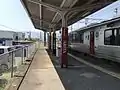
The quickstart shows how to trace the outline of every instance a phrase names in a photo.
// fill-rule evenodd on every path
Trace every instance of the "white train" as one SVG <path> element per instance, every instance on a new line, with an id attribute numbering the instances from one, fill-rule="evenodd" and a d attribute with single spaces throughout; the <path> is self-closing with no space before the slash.
<path id="1" fill-rule="evenodd" d="M 70 48 L 77 51 L 93 55 L 94 56 L 101 58 L 103 58 L 117 62 L 120 62 L 120 17 L 118 17 L 107 21 L 103 21 L 103 22 L 91 25 L 81 28 L 78 30 L 74 31 L 70 33 L 69 34 L 69 48 Z"/>

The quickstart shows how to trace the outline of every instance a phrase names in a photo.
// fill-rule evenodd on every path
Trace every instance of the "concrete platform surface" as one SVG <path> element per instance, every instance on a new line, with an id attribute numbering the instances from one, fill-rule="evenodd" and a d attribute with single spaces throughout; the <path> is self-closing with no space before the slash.
<path id="1" fill-rule="evenodd" d="M 49 57 L 46 51 L 44 50 L 46 49 L 41 49 L 39 50 L 38 50 L 28 71 L 19 89 L 20 90 L 65 90 L 63 85 L 53 65 L 50 58 Z"/>

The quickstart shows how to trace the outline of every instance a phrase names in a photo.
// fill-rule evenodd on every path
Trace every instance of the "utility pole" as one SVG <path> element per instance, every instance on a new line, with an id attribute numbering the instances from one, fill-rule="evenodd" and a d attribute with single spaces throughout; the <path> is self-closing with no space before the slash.
<path id="1" fill-rule="evenodd" d="M 27 31 L 28 39 L 31 40 L 31 32 L 29 31 L 28 33 Z"/>
<path id="2" fill-rule="evenodd" d="M 114 13 L 115 11 L 115 17 L 117 17 L 118 13 L 118 8 L 115 8 Z"/>
<path id="3" fill-rule="evenodd" d="M 88 19 L 90 18 L 85 18 L 85 25 L 88 25 Z"/>
<path id="4" fill-rule="evenodd" d="M 40 41 L 42 41 L 41 35 L 41 31 L 40 34 Z"/>
<path id="5" fill-rule="evenodd" d="M 41 31 L 40 33 L 39 44 L 39 48 L 42 40 L 41 39 Z"/>
<path id="6" fill-rule="evenodd" d="M 72 24 L 71 26 L 71 35 L 72 39 L 71 37 L 72 40 L 70 41 L 73 41 L 73 31 L 72 33 L 73 29 Z"/>

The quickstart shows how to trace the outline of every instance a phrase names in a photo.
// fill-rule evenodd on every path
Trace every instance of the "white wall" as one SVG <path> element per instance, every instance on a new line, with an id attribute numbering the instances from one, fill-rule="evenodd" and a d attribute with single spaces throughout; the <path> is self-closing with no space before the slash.
<path id="1" fill-rule="evenodd" d="M 0 38 L 13 38 L 13 36 L 14 32 L 10 31 L 0 31 Z"/>
<path id="2" fill-rule="evenodd" d="M 5 46 L 12 46 L 12 40 L 6 40 L 5 42 Z"/>
<path id="3" fill-rule="evenodd" d="M 25 36 L 25 34 L 21 32 L 17 32 L 18 36 L 18 39 L 21 40 L 25 39 L 26 38 L 22 36 Z"/>

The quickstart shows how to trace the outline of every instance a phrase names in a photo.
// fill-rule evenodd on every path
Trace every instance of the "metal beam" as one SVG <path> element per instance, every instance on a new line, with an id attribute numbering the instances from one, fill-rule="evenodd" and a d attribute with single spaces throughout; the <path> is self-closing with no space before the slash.
<path id="1" fill-rule="evenodd" d="M 42 19 L 31 17 L 30 18 L 37 21 L 41 21 L 46 23 L 49 24 L 55 24 L 57 23 L 53 23 L 52 21 L 52 23 L 48 21 Z"/>
<path id="2" fill-rule="evenodd" d="M 54 27 L 55 29 L 56 24 L 49 24 L 49 28 L 53 29 Z"/>
<path id="3" fill-rule="evenodd" d="M 42 19 L 42 5 L 39 5 L 40 15 L 40 19 Z M 40 21 L 40 26 L 42 26 L 42 21 Z M 39 0 L 41 1 L 43 0 Z"/>
<path id="4" fill-rule="evenodd" d="M 30 2 L 40 5 L 50 8 L 48 9 L 55 12 L 57 12 L 62 13 L 60 12 L 64 10 L 64 9 L 56 6 L 54 5 L 53 5 L 40 1 L 39 2 L 31 0 L 27 0 Z"/>
<path id="5" fill-rule="evenodd" d="M 41 31 L 46 31 L 50 28 L 46 28 L 41 26 L 39 27 L 35 27 L 38 29 L 43 30 Z"/>
<path id="6" fill-rule="evenodd" d="M 88 4 L 80 7 L 70 8 L 63 8 L 52 5 L 41 1 L 37 2 L 32 0 L 28 0 L 28 1 L 36 4 L 40 4 L 46 7 L 50 8 L 51 11 L 60 12 L 58 13 L 69 12 L 77 12 L 91 8 L 103 6 L 107 4 L 110 4 L 112 2 L 107 3 L 105 2 L 93 4 L 88 5 L 90 4 Z"/>
<path id="7" fill-rule="evenodd" d="M 71 4 L 69 8 L 71 8 L 76 4 L 78 0 L 74 0 L 72 4 Z M 55 19 L 58 15 L 58 12 L 57 12 L 52 20 L 53 23 Z M 63 1 L 60 6 L 62 8 L 64 5 L 66 0 L 63 0 Z M 59 22 L 61 18 L 60 17 L 59 20 L 56 21 Z"/>
<path id="8" fill-rule="evenodd" d="M 78 0 L 74 0 L 74 2 L 70 5 L 70 9 L 71 8 L 76 4 Z"/>
<path id="9" fill-rule="evenodd" d="M 34 20 L 43 22 L 49 25 L 51 27 L 45 28 L 44 28 L 41 24 L 39 29 L 46 29 L 46 30 L 50 29 L 56 25 L 56 23 L 52 23 L 48 21 L 42 19 L 31 17 L 30 18 Z"/>
<path id="10" fill-rule="evenodd" d="M 57 11 L 52 20 L 53 23 L 54 21 L 58 14 L 58 13 Z M 63 0 L 63 1 L 60 6 L 62 8 L 65 3 L 66 0 Z"/>

